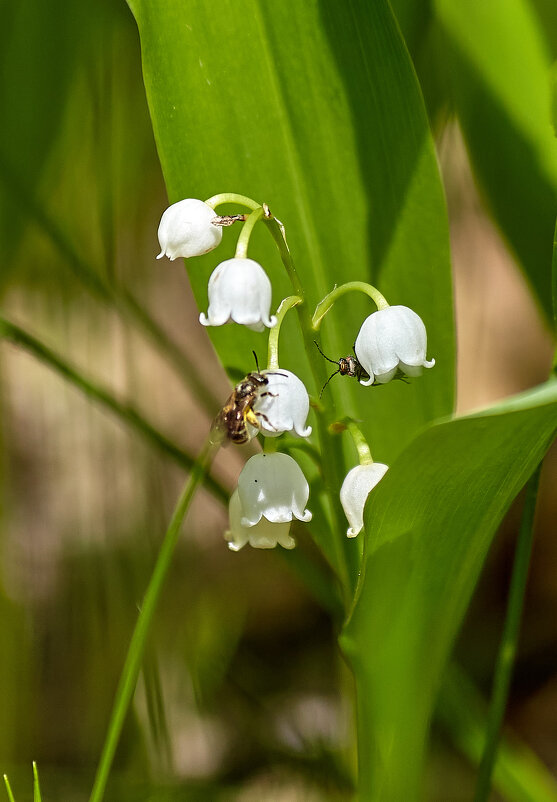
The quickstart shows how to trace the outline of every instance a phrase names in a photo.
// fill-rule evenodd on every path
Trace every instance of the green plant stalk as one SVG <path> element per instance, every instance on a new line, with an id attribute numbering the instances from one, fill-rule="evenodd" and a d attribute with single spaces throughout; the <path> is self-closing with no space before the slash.
<path id="1" fill-rule="evenodd" d="M 149 632 L 160 596 L 167 576 L 179 537 L 183 520 L 187 513 L 194 495 L 208 470 L 219 447 L 209 437 L 196 461 L 191 474 L 176 505 L 171 521 L 164 537 L 133 633 L 116 693 L 109 724 L 89 802 L 102 802 L 109 774 L 126 715 L 133 697 Z"/>
<path id="2" fill-rule="evenodd" d="M 355 291 L 362 292 L 370 297 L 376 305 L 378 310 L 386 309 L 389 305 L 384 296 L 372 285 L 365 282 L 357 281 L 345 283 L 338 287 L 335 287 L 316 307 L 312 320 L 312 326 L 315 331 L 319 330 L 322 320 L 339 298 L 346 293 Z"/>
<path id="3" fill-rule="evenodd" d="M 277 310 L 276 315 L 277 321 L 275 326 L 270 329 L 268 339 L 268 350 L 267 369 L 272 370 L 279 368 L 279 336 L 282 323 L 287 312 L 295 306 L 302 302 L 302 298 L 298 296 L 289 296 L 282 300 Z"/>
<path id="4" fill-rule="evenodd" d="M 8 777 L 5 773 L 3 776 L 6 789 L 9 801 L 10 802 L 15 802 L 15 800 L 9 781 Z"/>
<path id="5" fill-rule="evenodd" d="M 358 454 L 359 462 L 360 465 L 368 465 L 373 463 L 371 452 L 368 444 L 358 425 L 352 420 L 348 420 L 346 425 Z"/>
<path id="6" fill-rule="evenodd" d="M 551 261 L 551 278 L 553 305 L 553 333 L 557 344 L 557 221 L 555 221 L 555 230 L 553 234 L 553 255 Z M 554 376 L 557 376 L 557 345 L 553 354 L 553 364 L 552 371 Z"/>
<path id="7" fill-rule="evenodd" d="M 317 435 L 319 439 L 321 454 L 330 454 L 331 458 L 322 460 L 322 467 L 325 489 L 329 499 L 333 522 L 332 538 L 336 557 L 336 571 L 340 582 L 346 612 L 350 608 L 357 579 L 356 572 L 350 573 L 344 540 L 343 515 L 339 497 L 339 492 L 343 477 L 340 476 L 339 467 L 343 464 L 339 440 L 329 434 L 323 415 L 317 413 Z M 305 302 L 305 291 L 297 272 L 284 235 L 284 229 L 276 218 L 264 218 L 270 232 L 278 247 L 282 262 L 289 277 L 296 296 L 300 299 L 297 308 L 305 348 L 314 378 L 316 386 L 321 386 L 327 378 L 322 363 L 314 358 L 314 337 L 311 318 Z"/>
<path id="8" fill-rule="evenodd" d="M 135 324 L 166 357 L 176 370 L 184 384 L 204 409 L 212 410 L 218 407 L 220 403 L 206 386 L 198 377 L 196 366 L 131 294 L 124 287 L 114 287 L 107 283 L 87 261 L 81 257 L 66 235 L 49 216 L 30 190 L 24 186 L 0 153 L 0 179 L 6 186 L 12 198 L 15 198 L 26 213 L 40 228 L 63 258 L 75 277 L 93 296 L 114 309 L 124 318 Z"/>
<path id="9" fill-rule="evenodd" d="M 85 377 L 53 351 L 20 327 L 0 316 L 0 337 L 24 349 L 56 372 L 88 396 L 113 413 L 121 420 L 141 434 L 145 439 L 187 470 L 191 470 L 194 464 L 192 456 L 177 446 L 150 423 L 132 406 L 118 400 L 105 388 Z M 224 487 L 209 475 L 205 479 L 205 486 L 221 501 L 227 505 L 229 494 Z"/>
<path id="10" fill-rule="evenodd" d="M 487 708 L 484 699 L 462 667 L 453 662 L 445 670 L 436 708 L 436 719 L 449 734 L 456 748 L 475 766 L 479 765 L 485 740 L 485 729 Z M 493 778 L 494 787 L 506 802 L 557 802 L 557 782 L 549 770 L 529 747 L 513 731 L 508 739 L 503 735 L 497 755 Z"/>
<path id="11" fill-rule="evenodd" d="M 235 258 L 247 258 L 247 253 L 249 242 L 255 226 L 258 221 L 262 219 L 264 213 L 264 209 L 261 205 L 260 207 L 252 211 L 244 223 L 240 234 L 238 238 L 235 253 Z"/>
<path id="12" fill-rule="evenodd" d="M 478 774 L 474 802 L 487 802 L 490 793 L 491 781 L 510 685 L 516 652 L 533 540 L 534 522 L 538 489 L 542 464 L 541 462 L 527 484 L 526 495 L 513 566 L 506 617 L 494 675 L 493 692 L 488 715 L 485 744 Z"/>
<path id="13" fill-rule="evenodd" d="M 37 765 L 35 761 L 33 761 L 33 798 L 34 802 L 41 802 L 41 795 Z"/>
<path id="14" fill-rule="evenodd" d="M 254 211 L 261 207 L 261 204 L 246 196 L 235 193 L 220 193 L 211 197 L 204 202 L 215 210 L 217 206 L 227 204 L 235 204 L 244 206 Z"/>

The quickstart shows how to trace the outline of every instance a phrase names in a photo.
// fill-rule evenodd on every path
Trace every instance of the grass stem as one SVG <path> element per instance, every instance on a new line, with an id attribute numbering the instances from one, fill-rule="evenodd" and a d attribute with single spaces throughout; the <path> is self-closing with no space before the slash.
<path id="1" fill-rule="evenodd" d="M 474 802 L 487 802 L 490 793 L 492 773 L 495 763 L 504 715 L 507 703 L 513 667 L 516 653 L 533 539 L 534 520 L 541 468 L 541 462 L 528 482 L 526 488 L 526 495 L 512 572 L 506 617 L 495 670 L 492 695 L 488 715 L 484 749 L 478 773 Z"/>
<path id="2" fill-rule="evenodd" d="M 103 799 L 110 771 L 125 719 L 134 694 L 148 637 L 155 612 L 171 563 L 183 522 L 195 493 L 202 481 L 219 447 L 208 438 L 177 503 L 170 523 L 163 540 L 141 607 L 131 640 L 117 690 L 99 764 L 89 802 L 99 802 Z"/>

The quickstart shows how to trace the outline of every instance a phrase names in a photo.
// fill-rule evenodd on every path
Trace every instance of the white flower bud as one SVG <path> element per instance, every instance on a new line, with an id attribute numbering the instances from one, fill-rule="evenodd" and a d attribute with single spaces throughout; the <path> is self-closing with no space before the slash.
<path id="1" fill-rule="evenodd" d="M 171 261 L 179 257 L 193 257 L 208 253 L 219 245 L 222 239 L 222 227 L 213 225 L 211 221 L 217 217 L 216 212 L 202 200 L 188 198 L 175 203 L 166 209 L 162 216 L 158 230 L 158 236 L 161 252 L 156 258 L 159 259 L 166 255 Z"/>
<path id="2" fill-rule="evenodd" d="M 245 527 L 251 527 L 259 523 L 263 517 L 273 523 L 289 523 L 294 517 L 305 522 L 311 520 L 312 514 L 305 506 L 309 497 L 309 485 L 300 468 L 293 458 L 283 453 L 260 453 L 250 458 L 243 468 L 238 481 L 238 493 L 243 514 L 240 524 Z"/>
<path id="3" fill-rule="evenodd" d="M 255 331 L 263 331 L 265 326 L 272 328 L 276 323 L 276 316 L 270 316 L 272 289 L 270 281 L 262 266 L 250 258 L 233 258 L 220 263 L 210 277 L 208 286 L 209 306 L 207 316 L 202 313 L 199 319 L 203 326 L 220 326 L 230 321 L 244 325 Z"/>
<path id="4" fill-rule="evenodd" d="M 242 525 L 243 513 L 238 491 L 236 488 L 229 502 L 229 524 L 230 528 L 224 535 L 230 549 L 237 552 L 248 543 L 255 548 L 274 548 L 277 544 L 289 550 L 295 547 L 295 541 L 289 534 L 291 522 L 279 523 L 272 523 L 263 517 L 256 525 L 247 527 Z"/>
<path id="5" fill-rule="evenodd" d="M 305 425 L 309 411 L 309 397 L 304 384 L 296 375 L 289 371 L 280 368 L 261 371 L 269 382 L 261 390 L 253 408 L 258 418 L 260 430 L 265 436 L 276 436 L 282 433 L 287 432 L 300 437 L 307 437 L 311 434 L 312 428 Z"/>
<path id="6" fill-rule="evenodd" d="M 430 368 L 434 366 L 436 360 L 426 361 L 427 336 L 425 327 L 420 317 L 412 310 L 404 306 L 389 306 L 370 315 L 362 324 L 355 343 L 355 354 L 360 364 L 369 375 L 369 380 L 359 382 L 366 386 L 376 383 L 386 383 L 395 377 L 398 370 L 409 376 L 420 376 L 423 367 Z"/>
<path id="7" fill-rule="evenodd" d="M 388 469 L 388 466 L 380 463 L 372 463 L 357 466 L 351 469 L 344 479 L 340 492 L 341 503 L 350 526 L 347 531 L 347 537 L 355 537 L 363 527 L 363 516 L 365 504 L 368 496 L 371 491 L 383 477 Z"/>

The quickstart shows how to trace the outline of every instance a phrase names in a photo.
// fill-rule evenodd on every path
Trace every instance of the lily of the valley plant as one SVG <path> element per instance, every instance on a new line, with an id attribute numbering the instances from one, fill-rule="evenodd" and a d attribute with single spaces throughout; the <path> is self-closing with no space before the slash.
<path id="1" fill-rule="evenodd" d="M 259 378 L 256 388 L 241 382 L 229 400 L 226 426 L 217 417 L 214 427 L 222 440 L 233 439 L 230 427 L 245 429 L 244 442 L 260 434 L 267 438 L 276 438 L 285 432 L 303 439 L 311 437 L 312 427 L 306 424 L 311 402 L 305 384 L 278 359 L 278 336 L 285 313 L 304 304 L 301 295 L 294 295 L 279 304 L 276 315 L 271 315 L 272 285 L 266 271 L 260 264 L 247 256 L 249 240 L 255 224 L 260 221 L 274 224 L 284 238 L 284 229 L 273 219 L 267 206 L 251 202 L 251 215 L 236 215 L 246 226 L 239 238 L 235 257 L 218 264 L 208 280 L 208 315 L 201 313 L 199 319 L 203 326 L 242 325 L 259 332 L 270 328 L 268 367 L 257 374 Z M 293 456 L 280 452 L 280 444 L 264 439 L 263 453 L 250 458 L 239 476 L 238 487 L 230 501 L 230 529 L 224 534 L 229 546 L 235 552 L 247 544 L 260 549 L 280 545 L 289 549 L 295 545 L 290 530 L 292 519 L 308 523 L 312 515 L 305 507 L 309 494 L 309 484 Z M 378 306 L 362 323 L 354 345 L 354 364 L 359 367 L 360 383 L 365 386 L 383 385 L 398 377 L 418 377 L 424 369 L 434 367 L 435 359 L 427 360 L 427 337 L 425 325 L 417 313 L 406 306 L 391 306 L 375 287 L 358 285 Z M 191 257 L 202 254 L 218 246 L 222 237 L 222 227 L 229 224 L 229 218 L 220 218 L 216 211 L 219 204 L 246 198 L 223 193 L 205 201 L 186 199 L 172 205 L 163 214 L 158 232 L 162 255 Z M 370 448 L 355 421 L 349 421 L 343 428 L 351 434 L 359 461 L 348 473 L 338 490 L 341 505 L 349 522 L 347 537 L 355 537 L 364 527 L 364 508 L 371 492 L 387 471 L 387 466 L 373 461 Z M 318 330 L 322 320 L 339 297 L 354 288 L 349 284 L 336 288 L 319 303 L 312 320 L 312 331 Z M 291 266 L 279 244 L 284 264 L 292 279 Z M 294 293 L 301 291 L 297 281 L 293 281 Z"/>

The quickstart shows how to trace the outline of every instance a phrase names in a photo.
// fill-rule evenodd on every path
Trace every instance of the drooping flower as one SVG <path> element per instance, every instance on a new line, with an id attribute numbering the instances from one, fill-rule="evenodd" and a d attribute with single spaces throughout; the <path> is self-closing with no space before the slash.
<path id="1" fill-rule="evenodd" d="M 189 198 L 173 204 L 164 211 L 158 229 L 158 236 L 161 252 L 156 258 L 160 260 L 165 255 L 172 261 L 179 257 L 193 257 L 208 253 L 219 245 L 222 239 L 222 227 L 213 225 L 212 221 L 217 217 L 214 209 L 201 200 Z"/>
<path id="2" fill-rule="evenodd" d="M 291 522 L 273 523 L 262 517 L 258 523 L 252 526 L 242 526 L 243 513 L 238 491 L 236 488 L 229 502 L 229 523 L 230 529 L 226 531 L 224 536 L 228 543 L 229 548 L 234 551 L 238 551 L 248 543 L 255 548 L 274 548 L 277 544 L 289 550 L 295 547 L 295 541 L 289 534 Z"/>
<path id="3" fill-rule="evenodd" d="M 423 367 L 430 368 L 434 366 L 436 360 L 426 361 L 427 336 L 425 327 L 420 317 L 412 310 L 404 306 L 390 306 L 373 313 L 363 322 L 355 342 L 355 353 L 359 362 L 369 375 L 369 380 L 359 380 L 362 385 L 368 386 L 374 383 L 386 383 L 396 376 L 398 370 L 409 376 L 420 376 Z"/>
<path id="4" fill-rule="evenodd" d="M 295 518 L 304 522 L 311 520 L 312 514 L 305 506 L 309 497 L 309 486 L 300 467 L 293 458 L 283 453 L 275 452 L 273 453 L 260 453 L 250 458 L 245 465 L 238 480 L 238 493 L 242 512 L 241 525 L 245 527 L 253 527 L 263 518 L 272 523 L 286 523 Z"/>
<path id="5" fill-rule="evenodd" d="M 210 277 L 208 286 L 209 306 L 207 316 L 201 312 L 200 321 L 204 326 L 220 326 L 230 321 L 244 325 L 255 331 L 263 331 L 265 326 L 272 328 L 276 323 L 276 316 L 270 316 L 272 289 L 270 281 L 262 266 L 250 258 L 233 258 L 220 263 Z"/>
<path id="6" fill-rule="evenodd" d="M 300 437 L 308 437 L 312 430 L 311 426 L 306 426 L 307 418 L 309 411 L 309 397 L 304 384 L 296 375 L 289 371 L 281 368 L 261 371 L 268 383 L 261 389 L 253 409 L 258 419 L 260 431 L 266 436 L 277 436 L 282 433 L 287 432 Z"/>
<path id="7" fill-rule="evenodd" d="M 347 531 L 347 537 L 355 537 L 363 527 L 363 512 L 368 495 L 383 477 L 388 469 L 387 464 L 375 463 L 359 465 L 351 469 L 344 479 L 340 492 L 340 500 L 346 516 L 350 525 Z"/>

